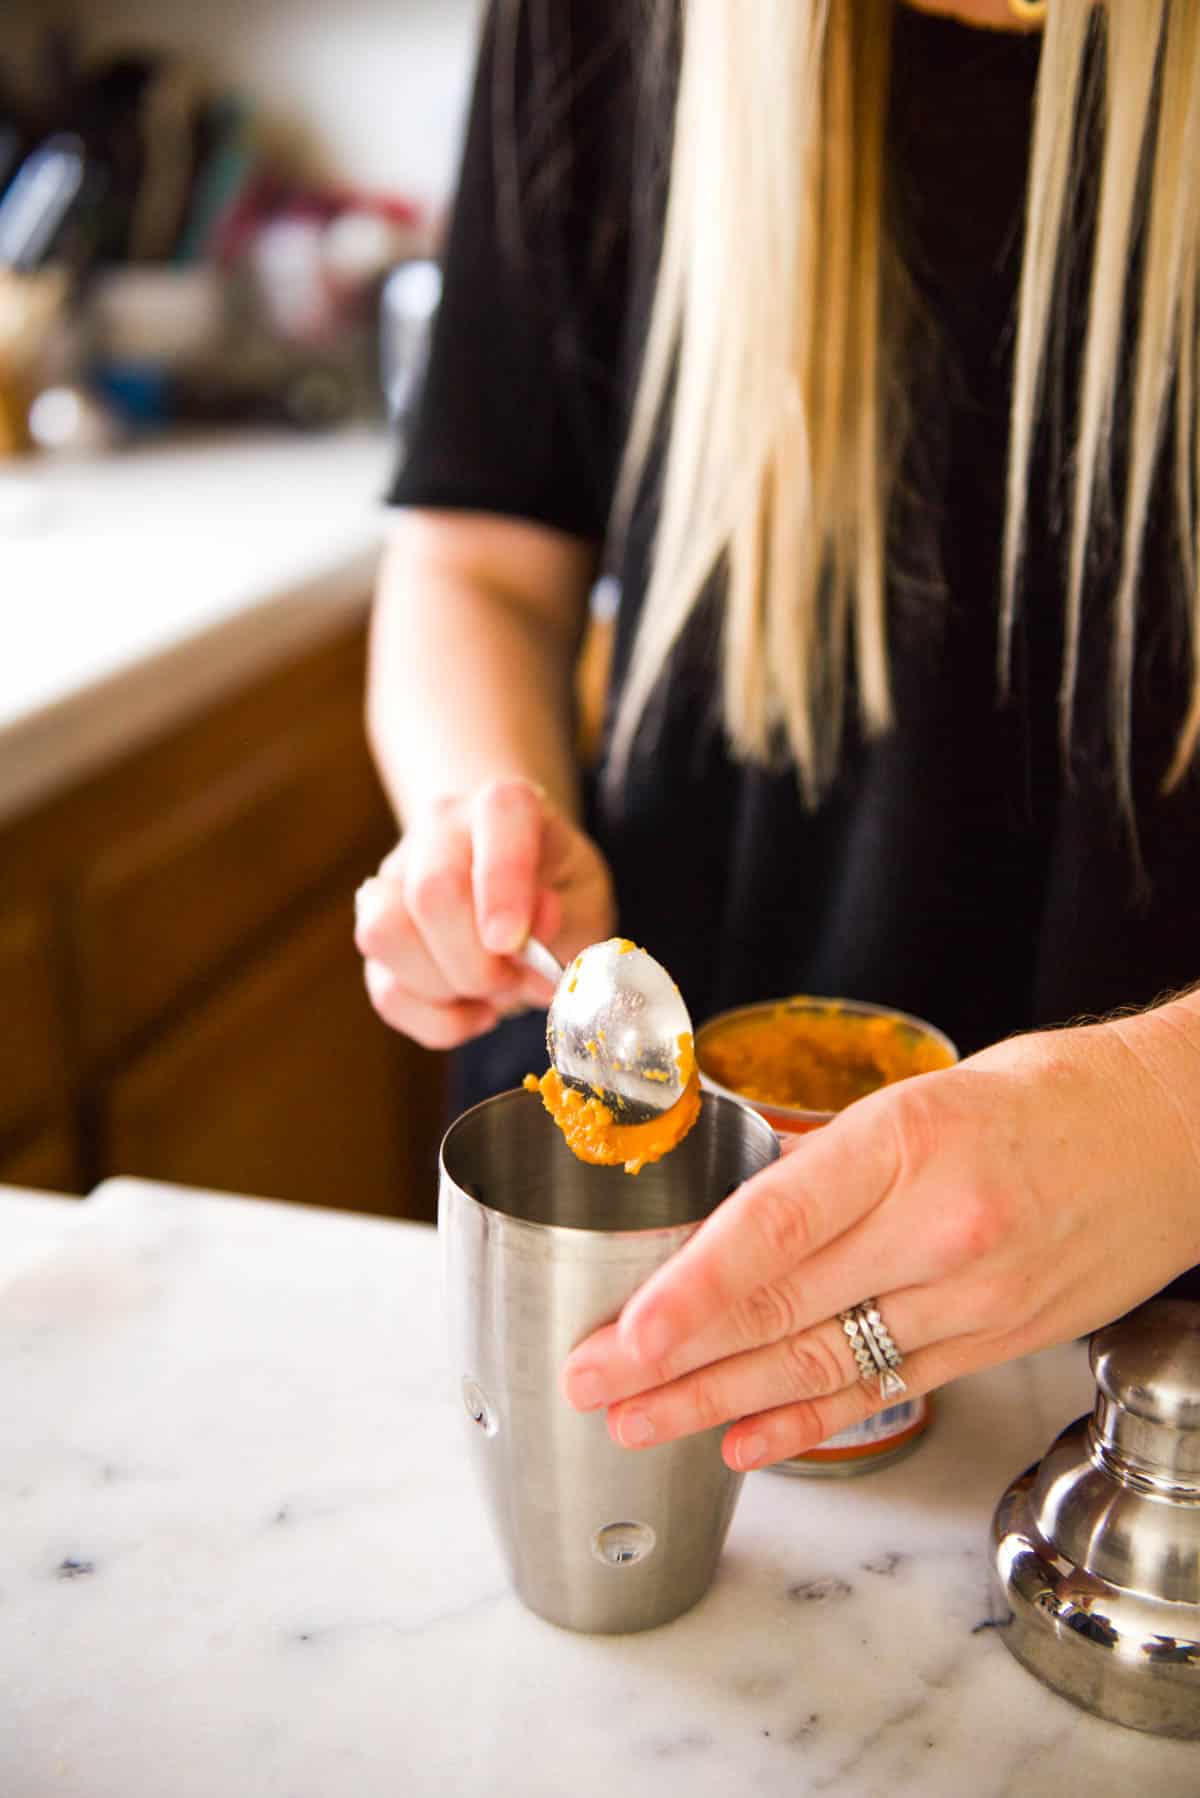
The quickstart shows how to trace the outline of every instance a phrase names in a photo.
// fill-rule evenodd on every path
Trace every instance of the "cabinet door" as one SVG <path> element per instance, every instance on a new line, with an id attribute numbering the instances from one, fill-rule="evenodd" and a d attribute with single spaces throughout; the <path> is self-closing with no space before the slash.
<path id="1" fill-rule="evenodd" d="M 398 1216 L 433 1218 L 436 1206 L 436 1147 L 442 1123 L 441 1061 L 387 1030 L 369 1008 L 352 939 L 352 892 L 348 884 L 239 978 L 115 1077 L 101 1098 L 103 1151 L 106 1171 Z"/>
<path id="2" fill-rule="evenodd" d="M 257 749 L 236 768 L 213 774 L 148 823 L 105 846 L 85 872 L 78 899 L 78 958 L 85 1055 L 95 1061 L 179 1004 L 214 968 L 320 885 L 331 869 L 360 853 L 364 869 L 373 864 L 365 847 L 389 841 L 386 807 L 368 756 L 357 705 L 313 719 Z"/>

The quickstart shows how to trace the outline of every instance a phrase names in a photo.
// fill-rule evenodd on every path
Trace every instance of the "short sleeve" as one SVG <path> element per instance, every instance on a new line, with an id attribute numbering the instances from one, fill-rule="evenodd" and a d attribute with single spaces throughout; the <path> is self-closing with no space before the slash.
<path id="1" fill-rule="evenodd" d="M 443 258 L 443 295 L 433 328 L 428 363 L 407 444 L 387 498 L 394 505 L 486 511 L 539 522 L 584 538 L 602 540 L 612 503 L 627 415 L 620 377 L 629 262 L 629 112 L 632 88 L 629 42 L 621 6 L 598 6 L 591 0 L 496 0 L 485 23 L 453 212 Z"/>

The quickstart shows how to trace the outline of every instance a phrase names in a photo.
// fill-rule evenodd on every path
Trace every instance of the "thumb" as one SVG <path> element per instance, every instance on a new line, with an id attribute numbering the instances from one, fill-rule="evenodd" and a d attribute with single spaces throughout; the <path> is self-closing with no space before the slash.
<path id="1" fill-rule="evenodd" d="M 494 781 L 479 790 L 470 804 L 473 899 L 477 926 L 483 946 L 493 954 L 508 955 L 519 949 L 530 933 L 538 889 L 538 873 L 545 816 L 541 791 L 528 781 L 510 778 Z"/>

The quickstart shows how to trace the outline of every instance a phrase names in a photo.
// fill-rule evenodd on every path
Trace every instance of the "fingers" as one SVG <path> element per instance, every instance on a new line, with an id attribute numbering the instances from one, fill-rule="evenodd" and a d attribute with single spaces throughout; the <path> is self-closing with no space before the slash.
<path id="1" fill-rule="evenodd" d="M 481 975 L 478 991 L 468 991 L 463 981 L 450 979 L 442 970 L 440 959 L 435 958 L 405 897 L 405 887 L 401 882 L 377 877 L 364 882 L 356 895 L 356 942 L 363 955 L 389 969 L 399 986 L 428 1003 L 442 1004 L 464 997 L 501 1000 L 517 990 L 518 979 L 508 963 L 499 958 L 475 971 Z"/>
<path id="2" fill-rule="evenodd" d="M 797 1401 L 742 1418 L 726 1432 L 722 1442 L 722 1456 L 733 1470 L 749 1471 L 810 1451 L 835 1435 L 900 1402 L 880 1396 L 877 1381 L 858 1380 L 831 1395 Z M 1004 1360 L 1010 1351 L 1001 1343 L 962 1337 L 949 1341 L 943 1341 L 905 1357 L 902 1370 L 906 1385 L 905 1400 L 922 1396 L 954 1379 Z"/>
<path id="3" fill-rule="evenodd" d="M 783 1344 L 704 1369 L 649 1399 L 639 1398 L 612 1409 L 607 1420 L 611 1436 L 625 1447 L 649 1446 L 701 1430 L 790 1407 L 815 1407 L 821 1401 L 848 1394 L 851 1388 L 861 1385 L 864 1411 L 878 1391 L 878 1382 L 862 1382 L 852 1358 L 846 1356 L 841 1328 L 834 1322 Z"/>
<path id="4" fill-rule="evenodd" d="M 473 895 L 473 842 L 466 829 L 460 826 L 452 829 L 438 828 L 415 831 L 404 864 L 403 899 L 420 943 L 455 997 L 486 998 L 511 991 L 516 982 L 508 962 L 486 950 L 481 938 Z"/>
<path id="5" fill-rule="evenodd" d="M 385 1022 L 431 1049 L 452 1049 L 494 1027 L 500 1017 L 494 1006 L 482 1001 L 465 1000 L 431 1005 L 403 987 L 391 969 L 381 962 L 368 960 L 364 968 L 364 978 L 369 996 L 376 1011 Z"/>
<path id="6" fill-rule="evenodd" d="M 523 779 L 504 779 L 491 782 L 471 797 L 442 800 L 418 820 L 357 895 L 356 945 L 372 968 L 366 982 L 375 1008 L 388 1023 L 432 1047 L 452 1047 L 494 1024 L 497 1017 L 531 1006 L 546 1008 L 554 986 L 516 960 L 516 952 L 532 933 L 562 954 L 609 934 L 613 925 L 611 876 L 598 849 L 572 822 L 549 807 L 539 787 Z"/>
<path id="7" fill-rule="evenodd" d="M 651 1447 L 730 1422 L 721 1450 L 729 1467 L 746 1470 L 803 1452 L 898 1401 L 883 1398 L 877 1378 L 861 1376 L 840 1321 L 829 1320 L 811 1330 L 767 1348 L 718 1361 L 666 1385 L 610 1407 L 607 1422 L 610 1435 L 623 1447 L 635 1449 Z M 1012 1345 L 965 1333 L 948 1335 L 935 1314 L 942 1308 L 931 1288 L 888 1294 L 883 1310 L 896 1341 L 905 1341 L 901 1371 L 908 1397 L 915 1397 L 970 1371 L 1007 1357 Z"/>
<path id="8" fill-rule="evenodd" d="M 814 1254 L 882 1205 L 898 1174 L 899 1157 L 894 1135 L 871 1099 L 866 1099 L 802 1143 L 792 1154 L 758 1174 L 719 1207 L 688 1242 L 641 1288 L 623 1312 L 618 1328 L 632 1354 L 645 1362 L 659 1361 L 760 1290 L 795 1298 L 788 1276 L 802 1265 L 807 1288 Z M 808 1318 L 829 1315 L 829 1281 L 824 1292 L 814 1292 Z M 857 1302 L 862 1292 L 840 1293 L 842 1305 Z M 799 1315 L 782 1317 L 785 1328 L 800 1328 Z M 887 1265 L 854 1257 L 858 1265 Z"/>
<path id="9" fill-rule="evenodd" d="M 551 918 L 559 901 L 538 894 L 539 845 L 543 824 L 543 800 L 531 783 L 509 780 L 491 783 L 468 801 L 447 801 L 421 820 L 382 864 L 379 876 L 364 883 L 356 898 L 356 943 L 366 962 L 365 980 L 372 1003 L 383 1020 L 433 1048 L 451 1048 L 495 1025 L 499 1016 L 550 1000 L 551 987 L 504 953 L 495 953 L 483 939 L 511 946 L 524 940 L 532 920 Z"/>
<path id="10" fill-rule="evenodd" d="M 545 816 L 543 794 L 522 779 L 491 782 L 476 794 L 470 805 L 470 875 L 473 892 L 473 912 L 481 943 L 495 955 L 510 955 L 519 950 L 531 931 L 538 894 L 538 880 Z"/>
<path id="11" fill-rule="evenodd" d="M 844 1333 L 835 1321 L 777 1344 L 715 1361 L 666 1385 L 610 1407 L 607 1425 L 615 1440 L 628 1447 L 647 1447 L 795 1401 L 839 1392 L 859 1378 L 852 1355 L 846 1354 Z"/>
<path id="12" fill-rule="evenodd" d="M 615 1326 L 595 1334 L 569 1359 L 563 1374 L 563 1393 L 576 1409 L 586 1410 L 609 1406 L 617 1440 L 626 1441 L 625 1420 L 634 1415 L 654 1426 L 654 1440 L 666 1440 L 796 1399 L 819 1397 L 836 1392 L 860 1378 L 856 1360 L 839 1318 L 826 1316 L 818 1324 L 767 1344 L 739 1352 L 731 1351 L 726 1333 L 711 1332 L 691 1342 L 665 1361 L 646 1367 L 624 1349 Z M 970 1323 L 967 1303 L 935 1288 L 916 1286 L 890 1293 L 883 1309 L 889 1330 L 904 1354 L 958 1333 Z"/>
<path id="13" fill-rule="evenodd" d="M 834 1318 L 770 1346 L 717 1360 L 661 1387 L 641 1393 L 609 1408 L 609 1428 L 615 1439 L 626 1446 L 647 1446 L 796 1402 L 811 1402 L 833 1396 L 858 1383 L 878 1392 L 877 1379 L 863 1380 L 840 1320 Z M 888 1326 L 897 1342 L 904 1342 L 904 1376 L 907 1380 L 910 1356 L 947 1337 L 939 1306 L 929 1288 L 889 1294 L 884 1308 Z"/>
<path id="14" fill-rule="evenodd" d="M 689 1365 L 700 1339 L 650 1368 L 634 1361 L 622 1347 L 615 1325 L 596 1333 L 570 1358 L 562 1380 L 566 1397 L 579 1411 L 609 1406 L 607 1425 L 614 1440 L 628 1448 L 650 1447 L 730 1422 L 725 1451 L 729 1466 L 747 1467 L 800 1452 L 886 1406 L 875 1377 L 862 1377 L 840 1318 L 830 1318 L 771 1345 L 736 1354 L 710 1334 L 711 1356 Z M 1021 1334 L 978 1330 L 980 1295 L 972 1279 L 962 1278 L 942 1285 L 917 1285 L 888 1293 L 878 1307 L 902 1355 L 902 1375 L 911 1394 L 923 1393 L 969 1370 L 1024 1352 L 1030 1345 Z M 769 1448 L 745 1446 L 765 1430 Z"/>
<path id="15" fill-rule="evenodd" d="M 804 1325 L 793 1283 L 761 1288 L 659 1360 L 645 1361 L 627 1339 L 618 1322 L 600 1329 L 576 1348 L 565 1363 L 561 1382 L 564 1395 L 577 1409 L 586 1410 L 611 1405 L 654 1388 L 667 1386 L 726 1357 L 739 1357 L 748 1365 L 754 1351 L 801 1335 Z M 835 1314 L 823 1309 L 804 1321 L 813 1326 Z"/>

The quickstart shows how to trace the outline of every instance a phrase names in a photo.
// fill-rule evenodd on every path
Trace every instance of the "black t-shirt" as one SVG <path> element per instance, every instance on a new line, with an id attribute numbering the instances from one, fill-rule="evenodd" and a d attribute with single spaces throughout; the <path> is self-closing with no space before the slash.
<path id="1" fill-rule="evenodd" d="M 737 1003 L 801 991 L 878 1000 L 932 1019 L 967 1053 L 1015 1031 L 1147 1002 L 1200 976 L 1195 900 L 1200 888 L 1200 780 L 1194 772 L 1168 796 L 1160 788 L 1187 698 L 1186 634 L 1175 622 L 1167 506 L 1156 509 L 1141 582 L 1132 764 L 1141 872 L 1117 805 L 1109 727 L 1107 600 L 1116 581 L 1111 546 L 1099 541 L 1085 604 L 1078 697 L 1068 762 L 1060 752 L 1056 709 L 1064 587 L 1063 480 L 1049 455 L 1053 407 L 1035 466 L 1030 537 L 1008 698 L 997 687 L 997 614 L 1012 341 L 1037 37 L 983 32 L 899 6 L 888 131 L 889 214 L 929 328 L 913 353 L 911 445 L 890 530 L 889 620 L 896 722 L 887 736 L 865 742 L 850 720 L 839 778 L 816 810 L 806 809 L 792 773 L 736 764 L 723 737 L 714 694 L 716 594 L 702 606 L 676 655 L 621 792 L 594 791 L 588 823 L 614 868 L 621 932 L 641 941 L 674 972 L 696 1021 Z M 398 504 L 506 513 L 604 542 L 645 331 L 662 213 L 669 97 L 648 117 L 635 8 L 558 0 L 485 37 L 445 266 L 445 286 L 419 418 L 391 497 Z M 614 570 L 621 589 L 613 695 L 618 691 L 645 591 L 658 455 L 652 463 Z M 501 1031 L 473 1056 L 465 1097 L 514 1083 L 537 1057 L 537 1023 Z"/>

